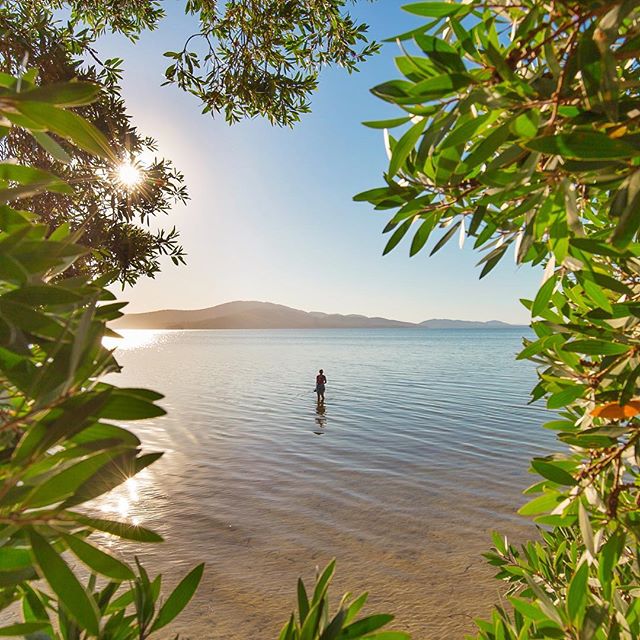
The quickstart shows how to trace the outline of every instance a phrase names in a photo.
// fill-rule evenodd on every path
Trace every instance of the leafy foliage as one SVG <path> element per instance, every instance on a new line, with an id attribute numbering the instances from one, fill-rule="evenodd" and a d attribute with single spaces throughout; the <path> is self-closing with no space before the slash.
<path id="1" fill-rule="evenodd" d="M 69 144 L 63 129 L 45 133 L 35 125 L 33 109 L 43 109 L 27 100 L 20 101 L 20 111 L 12 115 L 12 122 L 19 123 L 31 117 L 29 130 L 14 126 L 0 142 L 0 157 L 54 172 L 74 187 L 73 195 L 48 191 L 35 194 L 26 205 L 52 230 L 67 222 L 74 231 L 82 231 L 81 242 L 94 250 L 77 259 L 68 275 L 83 272 L 100 274 L 110 271 L 123 283 L 132 284 L 142 275 L 153 276 L 160 268 L 160 256 L 167 255 L 177 264 L 184 262 L 184 254 L 175 229 L 152 231 L 147 227 L 152 217 L 168 212 L 175 202 L 186 202 L 187 195 L 182 175 L 166 160 L 155 158 L 155 141 L 142 136 L 131 123 L 120 95 L 119 81 L 122 61 L 114 59 L 93 65 L 81 64 L 81 56 L 88 51 L 88 37 L 56 22 L 52 14 L 41 6 L 23 2 L 8 2 L 0 6 L 0 72 L 22 76 L 21 88 L 35 90 L 38 85 L 46 84 L 48 93 L 57 90 L 56 107 L 80 105 L 78 113 L 95 125 L 107 139 L 113 157 L 101 158 L 91 146 Z M 99 84 L 104 88 L 90 104 L 82 104 L 82 95 L 60 95 L 60 84 L 75 78 Z M 141 187 L 132 192 L 119 182 L 114 161 L 139 163 L 145 155 L 150 159 L 140 166 L 142 176 Z M 39 68 L 38 77 L 25 73 L 24 64 Z M 72 114 L 57 113 L 58 118 L 74 119 Z M 47 117 L 52 122 L 50 108 Z M 36 91 L 32 100 L 39 99 Z"/>
<path id="2" fill-rule="evenodd" d="M 70 144 L 54 130 L 48 136 L 37 130 L 11 129 L 0 145 L 0 158 L 12 159 L 55 173 L 75 186 L 73 197 L 51 191 L 37 194 L 28 205 L 52 229 L 69 222 L 73 231 L 82 230 L 82 243 L 94 249 L 75 261 L 68 274 L 113 272 L 113 278 L 131 286 L 141 276 L 155 277 L 164 255 L 180 266 L 186 257 L 175 228 L 150 230 L 150 218 L 169 211 L 175 203 L 185 203 L 188 198 L 182 174 L 168 160 L 156 157 L 156 141 L 141 134 L 130 122 L 119 87 L 123 61 L 116 58 L 100 60 L 94 47 L 96 40 L 108 30 L 136 40 L 144 30 L 154 30 L 165 16 L 161 3 L 155 0 L 128 2 L 105 0 L 90 3 L 73 0 L 11 0 L 0 5 L 0 72 L 23 76 L 26 64 L 39 69 L 38 78 L 24 79 L 47 85 L 77 79 L 102 84 L 103 90 L 91 104 L 82 106 L 78 111 L 107 137 L 111 149 L 123 163 L 136 164 L 142 175 L 142 187 L 132 191 L 120 182 L 112 163 Z M 245 117 L 263 116 L 278 125 L 293 125 L 309 108 L 309 97 L 317 86 L 318 73 L 323 65 L 338 64 L 350 70 L 377 50 L 377 45 L 366 43 L 366 25 L 356 23 L 345 11 L 345 1 L 307 0 L 303 2 L 204 2 L 188 0 L 183 7 L 198 29 L 181 50 L 165 54 L 171 59 L 165 78 L 200 99 L 204 112 L 224 112 L 230 123 Z"/>
<path id="3" fill-rule="evenodd" d="M 404 117 L 367 125 L 385 129 L 390 162 L 383 186 L 355 197 L 393 213 L 385 232 L 393 232 L 385 251 L 395 248 L 405 235 L 413 235 L 410 254 L 420 251 L 440 229 L 432 254 L 457 235 L 461 246 L 467 237 L 483 252 L 481 278 L 490 272 L 511 248 L 517 263 L 545 265 L 544 281 L 534 300 L 523 302 L 532 313 L 535 340 L 526 340 L 521 357 L 535 361 L 541 378 L 532 395 L 561 414 L 546 427 L 557 430 L 564 452 L 533 460 L 530 470 L 540 478 L 526 493 L 535 497 L 520 510 L 543 526 L 540 541 L 528 543 L 519 551 L 497 536 L 489 559 L 510 586 L 512 611 L 497 606 L 490 621 L 479 623 L 479 639 L 517 638 L 632 639 L 640 636 L 640 568 L 638 563 L 640 432 L 639 350 L 640 186 L 640 66 L 640 7 L 633 1 L 545 2 L 538 0 L 471 1 L 467 2 L 418 2 L 404 8 L 427 19 L 425 25 L 397 38 L 404 54 L 395 60 L 403 78 L 375 86 L 372 93 L 402 109 Z"/>
<path id="4" fill-rule="evenodd" d="M 317 89 L 319 69 L 328 64 L 338 64 L 350 71 L 380 48 L 376 43 L 367 43 L 367 25 L 356 23 L 348 13 L 344 13 L 345 0 L 263 0 L 249 3 L 239 0 L 223 2 L 196 0 L 187 0 L 186 12 L 199 17 L 200 31 L 190 37 L 181 50 L 164 54 L 173 61 L 166 71 L 166 80 L 197 96 L 204 105 L 204 112 L 223 112 L 230 123 L 245 117 L 262 116 L 277 125 L 291 125 L 300 119 L 300 115 L 309 111 L 309 95 Z"/>
<path id="5" fill-rule="evenodd" d="M 353 600 L 348 593 L 344 595 L 335 614 L 331 617 L 328 596 L 328 588 L 335 571 L 335 559 L 327 565 L 322 573 L 317 575 L 314 590 L 310 599 L 303 581 L 299 578 L 297 590 L 298 607 L 297 618 L 294 612 L 279 634 L 279 640 L 409 640 L 408 633 L 379 630 L 392 620 L 393 616 L 386 614 L 376 614 L 356 619 L 366 602 L 368 594 L 364 593 Z"/>
<path id="6" fill-rule="evenodd" d="M 300 115 L 309 111 L 309 97 L 317 87 L 318 73 L 323 66 L 337 64 L 351 71 L 379 49 L 378 45 L 367 41 L 367 26 L 354 20 L 346 10 L 347 0 L 263 0 L 251 1 L 185 0 L 185 13 L 193 17 L 197 30 L 180 49 L 165 54 L 171 61 L 166 70 L 166 80 L 197 97 L 202 104 L 204 112 L 223 113 L 230 123 L 242 118 L 261 116 L 278 125 L 292 125 L 300 119 Z M 91 51 L 92 42 L 108 29 L 135 40 L 143 30 L 154 29 L 165 16 L 161 1 L 153 0 L 123 2 L 119 0 L 100 0 L 89 3 L 78 0 L 51 0 L 35 3 L 30 0 L 14 0 L 8 4 L 13 12 L 17 7 L 28 20 L 37 15 L 49 25 L 56 11 L 64 10 L 69 14 L 64 36 L 78 52 Z"/>
<path id="7" fill-rule="evenodd" d="M 112 353 L 102 346 L 102 338 L 109 333 L 105 323 L 121 315 L 121 306 L 103 286 L 109 279 L 82 276 L 59 278 L 89 251 L 77 242 L 79 235 L 63 224 L 52 232 L 34 213 L 11 206 L 48 191 L 71 195 L 73 188 L 53 174 L 27 165 L 0 162 L 0 226 L 0 609 L 20 601 L 24 620 L 0 629 L 0 636 L 39 633 L 38 638 L 79 638 L 98 637 L 138 640 L 167 625 L 190 600 L 203 572 L 199 565 L 178 586 L 159 608 L 160 576 L 152 582 L 140 564 L 136 570 L 101 547 L 91 536 L 98 532 L 142 542 L 159 542 L 160 536 L 142 527 L 96 518 L 90 510 L 75 511 L 124 482 L 161 457 L 159 453 L 142 453 L 139 438 L 112 420 L 134 421 L 164 414 L 157 402 L 162 396 L 149 390 L 120 388 L 100 381 L 102 375 L 119 369 Z M 101 131 L 63 107 L 88 104 L 98 96 L 98 86 L 79 82 L 36 87 L 28 77 L 17 78 L 0 74 L 0 116 L 6 124 L 1 134 L 10 135 L 10 126 L 45 135 L 53 133 L 109 162 L 115 157 Z M 71 557 L 82 564 L 90 579 L 85 583 L 72 568 Z"/>

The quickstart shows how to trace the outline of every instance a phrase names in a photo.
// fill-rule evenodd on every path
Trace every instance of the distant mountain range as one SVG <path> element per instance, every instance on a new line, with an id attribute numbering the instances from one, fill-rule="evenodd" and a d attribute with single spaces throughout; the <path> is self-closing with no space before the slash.
<path id="1" fill-rule="evenodd" d="M 442 319 L 429 319 L 418 324 L 424 327 L 435 329 L 491 329 L 512 328 L 521 327 L 525 325 L 515 325 L 495 320 L 488 321 L 484 322 L 480 321 L 471 321 Z"/>
<path id="2" fill-rule="evenodd" d="M 113 323 L 114 328 L 145 329 L 183 329 L 196 330 L 219 329 L 301 329 L 324 328 L 415 328 L 446 329 L 515 328 L 519 326 L 497 321 L 481 322 L 439 319 L 427 320 L 421 323 L 412 323 L 376 317 L 368 317 L 361 315 L 345 315 L 303 311 L 267 302 L 245 301 L 237 301 L 198 310 L 166 310 L 126 315 Z"/>

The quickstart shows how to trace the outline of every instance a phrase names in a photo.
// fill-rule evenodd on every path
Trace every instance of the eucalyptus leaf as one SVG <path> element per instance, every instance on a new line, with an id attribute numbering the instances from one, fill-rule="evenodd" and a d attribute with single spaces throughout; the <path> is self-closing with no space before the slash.
<path id="1" fill-rule="evenodd" d="M 29 531 L 29 538 L 36 562 L 43 577 L 57 596 L 71 617 L 80 625 L 94 635 L 98 635 L 99 623 L 99 614 L 95 602 L 80 583 L 66 563 L 50 544 L 41 536 L 34 531 Z"/>
<path id="2" fill-rule="evenodd" d="M 160 610 L 151 628 L 152 632 L 164 627 L 168 624 L 184 609 L 191 599 L 201 580 L 204 569 L 204 564 L 200 564 L 185 577 L 174 590 Z"/>

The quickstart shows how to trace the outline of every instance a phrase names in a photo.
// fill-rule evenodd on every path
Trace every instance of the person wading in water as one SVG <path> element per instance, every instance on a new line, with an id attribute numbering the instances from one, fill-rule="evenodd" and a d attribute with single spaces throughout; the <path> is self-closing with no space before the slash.
<path id="1" fill-rule="evenodd" d="M 317 394 L 317 399 L 318 403 L 324 402 L 325 384 L 326 386 L 327 379 L 323 372 L 323 369 L 319 369 L 319 373 L 316 377 L 316 386 L 315 390 Z"/>

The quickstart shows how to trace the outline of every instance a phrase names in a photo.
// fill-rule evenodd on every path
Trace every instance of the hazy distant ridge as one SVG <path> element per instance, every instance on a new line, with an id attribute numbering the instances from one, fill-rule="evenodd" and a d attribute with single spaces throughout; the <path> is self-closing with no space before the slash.
<path id="1" fill-rule="evenodd" d="M 497 329 L 502 328 L 511 328 L 523 325 L 515 325 L 495 320 L 488 321 L 484 322 L 480 321 L 472 321 L 441 319 L 432 319 L 421 322 L 419 326 L 435 329 L 447 328 L 448 329 L 458 329 L 493 328 Z"/>
<path id="2" fill-rule="evenodd" d="M 497 321 L 479 322 L 437 319 L 416 323 L 404 322 L 390 319 L 357 315 L 328 314 L 319 312 L 308 312 L 266 302 L 244 301 L 236 301 L 198 310 L 165 310 L 127 315 L 113 324 L 117 328 L 148 329 L 269 329 L 352 328 L 391 328 L 395 327 L 418 328 L 507 328 L 517 326 Z"/>

